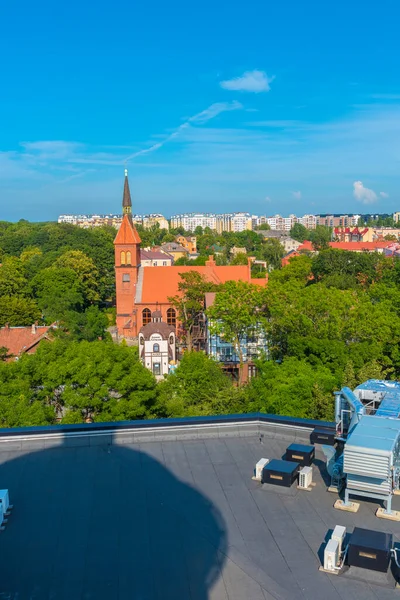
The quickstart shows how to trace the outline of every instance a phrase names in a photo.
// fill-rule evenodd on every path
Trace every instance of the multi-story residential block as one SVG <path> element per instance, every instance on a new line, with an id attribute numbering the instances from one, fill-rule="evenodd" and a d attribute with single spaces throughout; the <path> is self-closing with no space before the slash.
<path id="1" fill-rule="evenodd" d="M 346 215 L 330 214 L 332 215 L 325 214 L 317 215 L 316 220 L 316 224 L 331 227 L 354 227 L 358 225 L 361 216 L 352 214 Z"/>
<path id="2" fill-rule="evenodd" d="M 238 232 L 252 229 L 252 218 L 250 214 L 241 212 L 243 213 L 221 214 L 195 213 L 176 215 L 171 216 L 171 228 L 183 227 L 186 231 L 190 231 L 194 232 L 197 227 L 202 227 L 203 231 L 207 227 L 220 233 L 224 231 L 233 231 Z"/>
<path id="3" fill-rule="evenodd" d="M 92 215 L 60 215 L 58 218 L 58 223 L 66 223 L 76 225 L 82 228 L 87 228 L 103 226 L 112 226 L 118 229 L 121 225 L 122 221 L 122 215 Z M 157 214 L 152 214 L 150 215 L 132 215 L 132 222 L 136 225 L 142 225 L 147 228 L 149 228 L 158 223 L 160 228 L 169 229 L 168 220 L 163 215 Z"/>
<path id="4" fill-rule="evenodd" d="M 231 215 L 229 214 L 219 214 L 221 215 L 217 215 L 216 224 L 216 229 L 218 233 L 226 232 L 230 232 L 231 230 Z"/>
<path id="5" fill-rule="evenodd" d="M 400 219 L 400 212 L 394 212 L 393 215 L 393 219 L 395 223 L 398 223 Z"/>
<path id="6" fill-rule="evenodd" d="M 252 218 L 250 214 L 241 212 L 243 213 L 234 213 L 231 217 L 231 231 L 235 232 L 239 232 L 252 229 Z"/>
<path id="7" fill-rule="evenodd" d="M 146 215 L 142 217 L 142 222 L 143 226 L 147 229 L 150 229 L 152 226 L 159 225 L 160 229 L 164 229 L 169 230 L 169 225 L 168 221 L 163 215 L 159 214 L 149 214 L 151 215 Z"/>
<path id="8" fill-rule="evenodd" d="M 182 227 L 186 231 L 195 231 L 196 227 L 201 227 L 204 229 L 208 227 L 213 230 L 217 229 L 216 228 L 216 215 L 212 214 L 204 213 L 190 213 L 186 214 L 174 215 L 171 218 L 171 227 L 174 228 Z"/>
<path id="9" fill-rule="evenodd" d="M 298 222 L 307 228 L 311 230 L 316 228 L 317 221 L 317 217 L 314 215 L 310 214 L 306 214 L 298 219 Z"/>

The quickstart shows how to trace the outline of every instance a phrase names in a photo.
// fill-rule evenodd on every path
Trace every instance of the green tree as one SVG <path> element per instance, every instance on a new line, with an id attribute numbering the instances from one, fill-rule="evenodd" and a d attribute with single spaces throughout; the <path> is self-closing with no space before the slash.
<path id="1" fill-rule="evenodd" d="M 259 375 L 251 379 L 246 391 L 248 398 L 247 410 L 251 412 L 255 411 L 307 418 L 313 418 L 332 419 L 334 399 L 332 394 L 330 405 L 329 396 L 338 387 L 338 382 L 335 376 L 325 367 L 315 367 L 306 362 L 293 357 L 284 360 L 281 364 L 271 361 L 259 361 L 258 365 Z"/>
<path id="2" fill-rule="evenodd" d="M 228 281 L 223 286 L 221 290 L 217 292 L 214 302 L 207 310 L 209 330 L 212 335 L 218 335 L 225 341 L 232 344 L 239 359 L 240 367 L 240 372 L 242 372 L 244 360 L 244 354 L 243 343 L 246 338 L 257 334 L 264 319 L 263 310 L 264 299 L 262 287 L 239 281 Z M 243 377 L 239 377 L 240 382 Z"/>
<path id="3" fill-rule="evenodd" d="M 70 310 L 80 310 L 83 306 L 84 302 L 81 282 L 77 274 L 72 269 L 63 267 L 50 267 L 39 272 L 32 281 L 31 286 L 32 293 L 37 299 L 38 304 L 48 321 L 53 321 L 63 319 Z"/>
<path id="4" fill-rule="evenodd" d="M 332 229 L 321 225 L 317 225 L 316 228 L 309 233 L 309 239 L 311 240 L 314 250 L 319 251 L 328 248 L 330 243 L 332 239 Z"/>
<path id="5" fill-rule="evenodd" d="M 72 250 L 66 252 L 59 257 L 55 263 L 55 268 L 70 269 L 76 274 L 77 278 L 80 283 L 80 287 L 84 298 L 85 304 L 89 304 L 96 302 L 100 299 L 97 282 L 98 274 L 96 267 L 93 260 L 80 250 Z"/>
<path id="6" fill-rule="evenodd" d="M 0 268 L 0 296 L 25 296 L 27 292 L 27 281 L 24 275 L 23 266 L 20 260 L 14 257 L 6 257 L 3 262 Z"/>
<path id="7" fill-rule="evenodd" d="M 310 232 L 305 226 L 300 223 L 295 223 L 291 229 L 290 232 L 290 237 L 302 243 L 306 240 L 310 239 Z"/>
<path id="8" fill-rule="evenodd" d="M 100 310 L 97 306 L 91 306 L 86 309 L 84 313 L 79 313 L 75 311 L 68 311 L 62 321 L 68 332 L 77 340 L 95 341 L 106 337 L 106 329 L 109 325 L 109 320 L 106 314 Z"/>
<path id="9" fill-rule="evenodd" d="M 269 269 L 277 269 L 281 268 L 281 260 L 285 254 L 285 250 L 279 240 L 273 238 L 269 238 L 264 241 L 262 246 L 261 253 L 261 258 L 267 262 Z"/>
<path id="10" fill-rule="evenodd" d="M 178 294 L 167 299 L 177 311 L 177 316 L 180 326 L 180 334 L 185 341 L 187 350 L 191 352 L 193 344 L 193 332 L 194 328 L 199 322 L 205 310 L 205 293 L 213 291 L 218 287 L 214 284 L 209 282 L 197 271 L 188 271 L 180 274 L 180 281 L 178 285 Z"/>
<path id="11" fill-rule="evenodd" d="M 221 412 L 229 412 L 229 397 L 232 401 L 233 394 L 231 394 L 232 382 L 224 374 L 219 364 L 203 352 L 186 352 L 175 372 L 170 374 L 166 379 L 159 384 L 158 391 L 157 416 L 164 417 L 176 417 L 215 414 L 215 402 L 222 403 Z"/>
<path id="12" fill-rule="evenodd" d="M 267 224 L 269 223 L 263 223 L 259 225 L 254 228 L 259 231 L 267 231 L 271 229 L 271 227 Z"/>
<path id="13" fill-rule="evenodd" d="M 248 258 L 246 254 L 242 253 L 238 253 L 234 255 L 230 262 L 231 265 L 247 265 L 248 263 Z"/>
<path id="14" fill-rule="evenodd" d="M 41 312 L 38 306 L 34 300 L 27 298 L 23 298 L 16 296 L 0 296 L 0 327 L 8 324 L 11 326 L 27 326 L 32 324 L 41 319 Z"/>

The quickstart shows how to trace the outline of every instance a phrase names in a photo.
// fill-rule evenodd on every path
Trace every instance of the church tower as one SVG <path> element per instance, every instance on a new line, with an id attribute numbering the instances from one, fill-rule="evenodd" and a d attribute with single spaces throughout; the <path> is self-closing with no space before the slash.
<path id="1" fill-rule="evenodd" d="M 132 205 L 127 170 L 125 170 L 125 176 L 122 207 L 123 207 L 123 216 L 121 225 L 114 241 L 115 255 L 116 293 L 116 322 L 118 330 L 118 335 L 126 337 L 136 337 L 137 333 L 136 314 L 134 308 L 136 286 L 138 279 L 140 264 L 140 246 L 141 240 L 132 220 Z"/>

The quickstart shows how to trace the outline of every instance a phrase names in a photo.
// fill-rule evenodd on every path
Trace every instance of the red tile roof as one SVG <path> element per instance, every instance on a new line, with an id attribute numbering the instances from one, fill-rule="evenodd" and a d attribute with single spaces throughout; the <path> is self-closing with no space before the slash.
<path id="1" fill-rule="evenodd" d="M 38 344 L 42 339 L 46 338 L 49 331 L 53 326 L 39 326 L 17 327 L 10 327 L 7 326 L 0 328 L 0 347 L 6 347 L 10 355 L 17 356 L 32 349 L 32 347 Z"/>
<path id="2" fill-rule="evenodd" d="M 128 215 L 124 215 L 122 222 L 114 241 L 114 244 L 139 244 L 141 241 L 140 237 L 136 229 L 132 223 Z"/>
<path id="3" fill-rule="evenodd" d="M 390 245 L 391 241 L 385 241 L 365 242 L 359 241 L 361 242 L 330 242 L 330 247 L 336 249 L 346 250 L 351 251 L 373 251 L 386 248 Z M 298 251 L 304 250 L 313 251 L 313 247 L 311 241 L 305 241 L 302 245 L 298 247 Z"/>
<path id="4" fill-rule="evenodd" d="M 251 279 L 250 269 L 248 265 L 232 266 L 216 266 L 215 264 L 206 266 L 172 266 L 168 269 L 161 267 L 142 267 L 143 271 L 143 280 L 141 300 L 142 304 L 149 304 L 157 302 L 162 303 L 168 303 L 168 297 L 175 296 L 178 292 L 178 285 L 181 280 L 179 274 L 191 271 L 195 271 L 203 275 L 207 281 L 213 282 L 217 284 L 224 283 L 231 280 L 238 281 L 244 281 L 258 285 L 266 285 L 268 279 Z"/>

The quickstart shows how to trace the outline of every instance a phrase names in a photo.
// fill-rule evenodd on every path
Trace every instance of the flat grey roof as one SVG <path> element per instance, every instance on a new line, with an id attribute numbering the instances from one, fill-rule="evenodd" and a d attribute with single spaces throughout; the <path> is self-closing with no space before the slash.
<path id="1" fill-rule="evenodd" d="M 343 576 L 330 576 L 318 571 L 321 549 L 328 531 L 338 524 L 346 526 L 351 533 L 355 526 L 394 533 L 399 541 L 399 524 L 374 517 L 377 504 L 363 501 L 357 515 L 332 509 L 336 496 L 327 492 L 318 468 L 325 457 L 317 450 L 314 477 L 317 484 L 311 493 L 278 487 L 266 490 L 251 478 L 255 464 L 261 457 L 281 458 L 287 446 L 296 439 L 260 438 L 255 437 L 172 441 L 125 445 L 50 448 L 37 451 L 0 452 L 0 487 L 8 488 L 14 508 L 4 531 L 0 532 L 0 599 L 37 600 L 335 600 L 369 600 L 399 598 L 398 591 L 375 583 L 380 580 L 368 571 L 359 581 Z"/>

